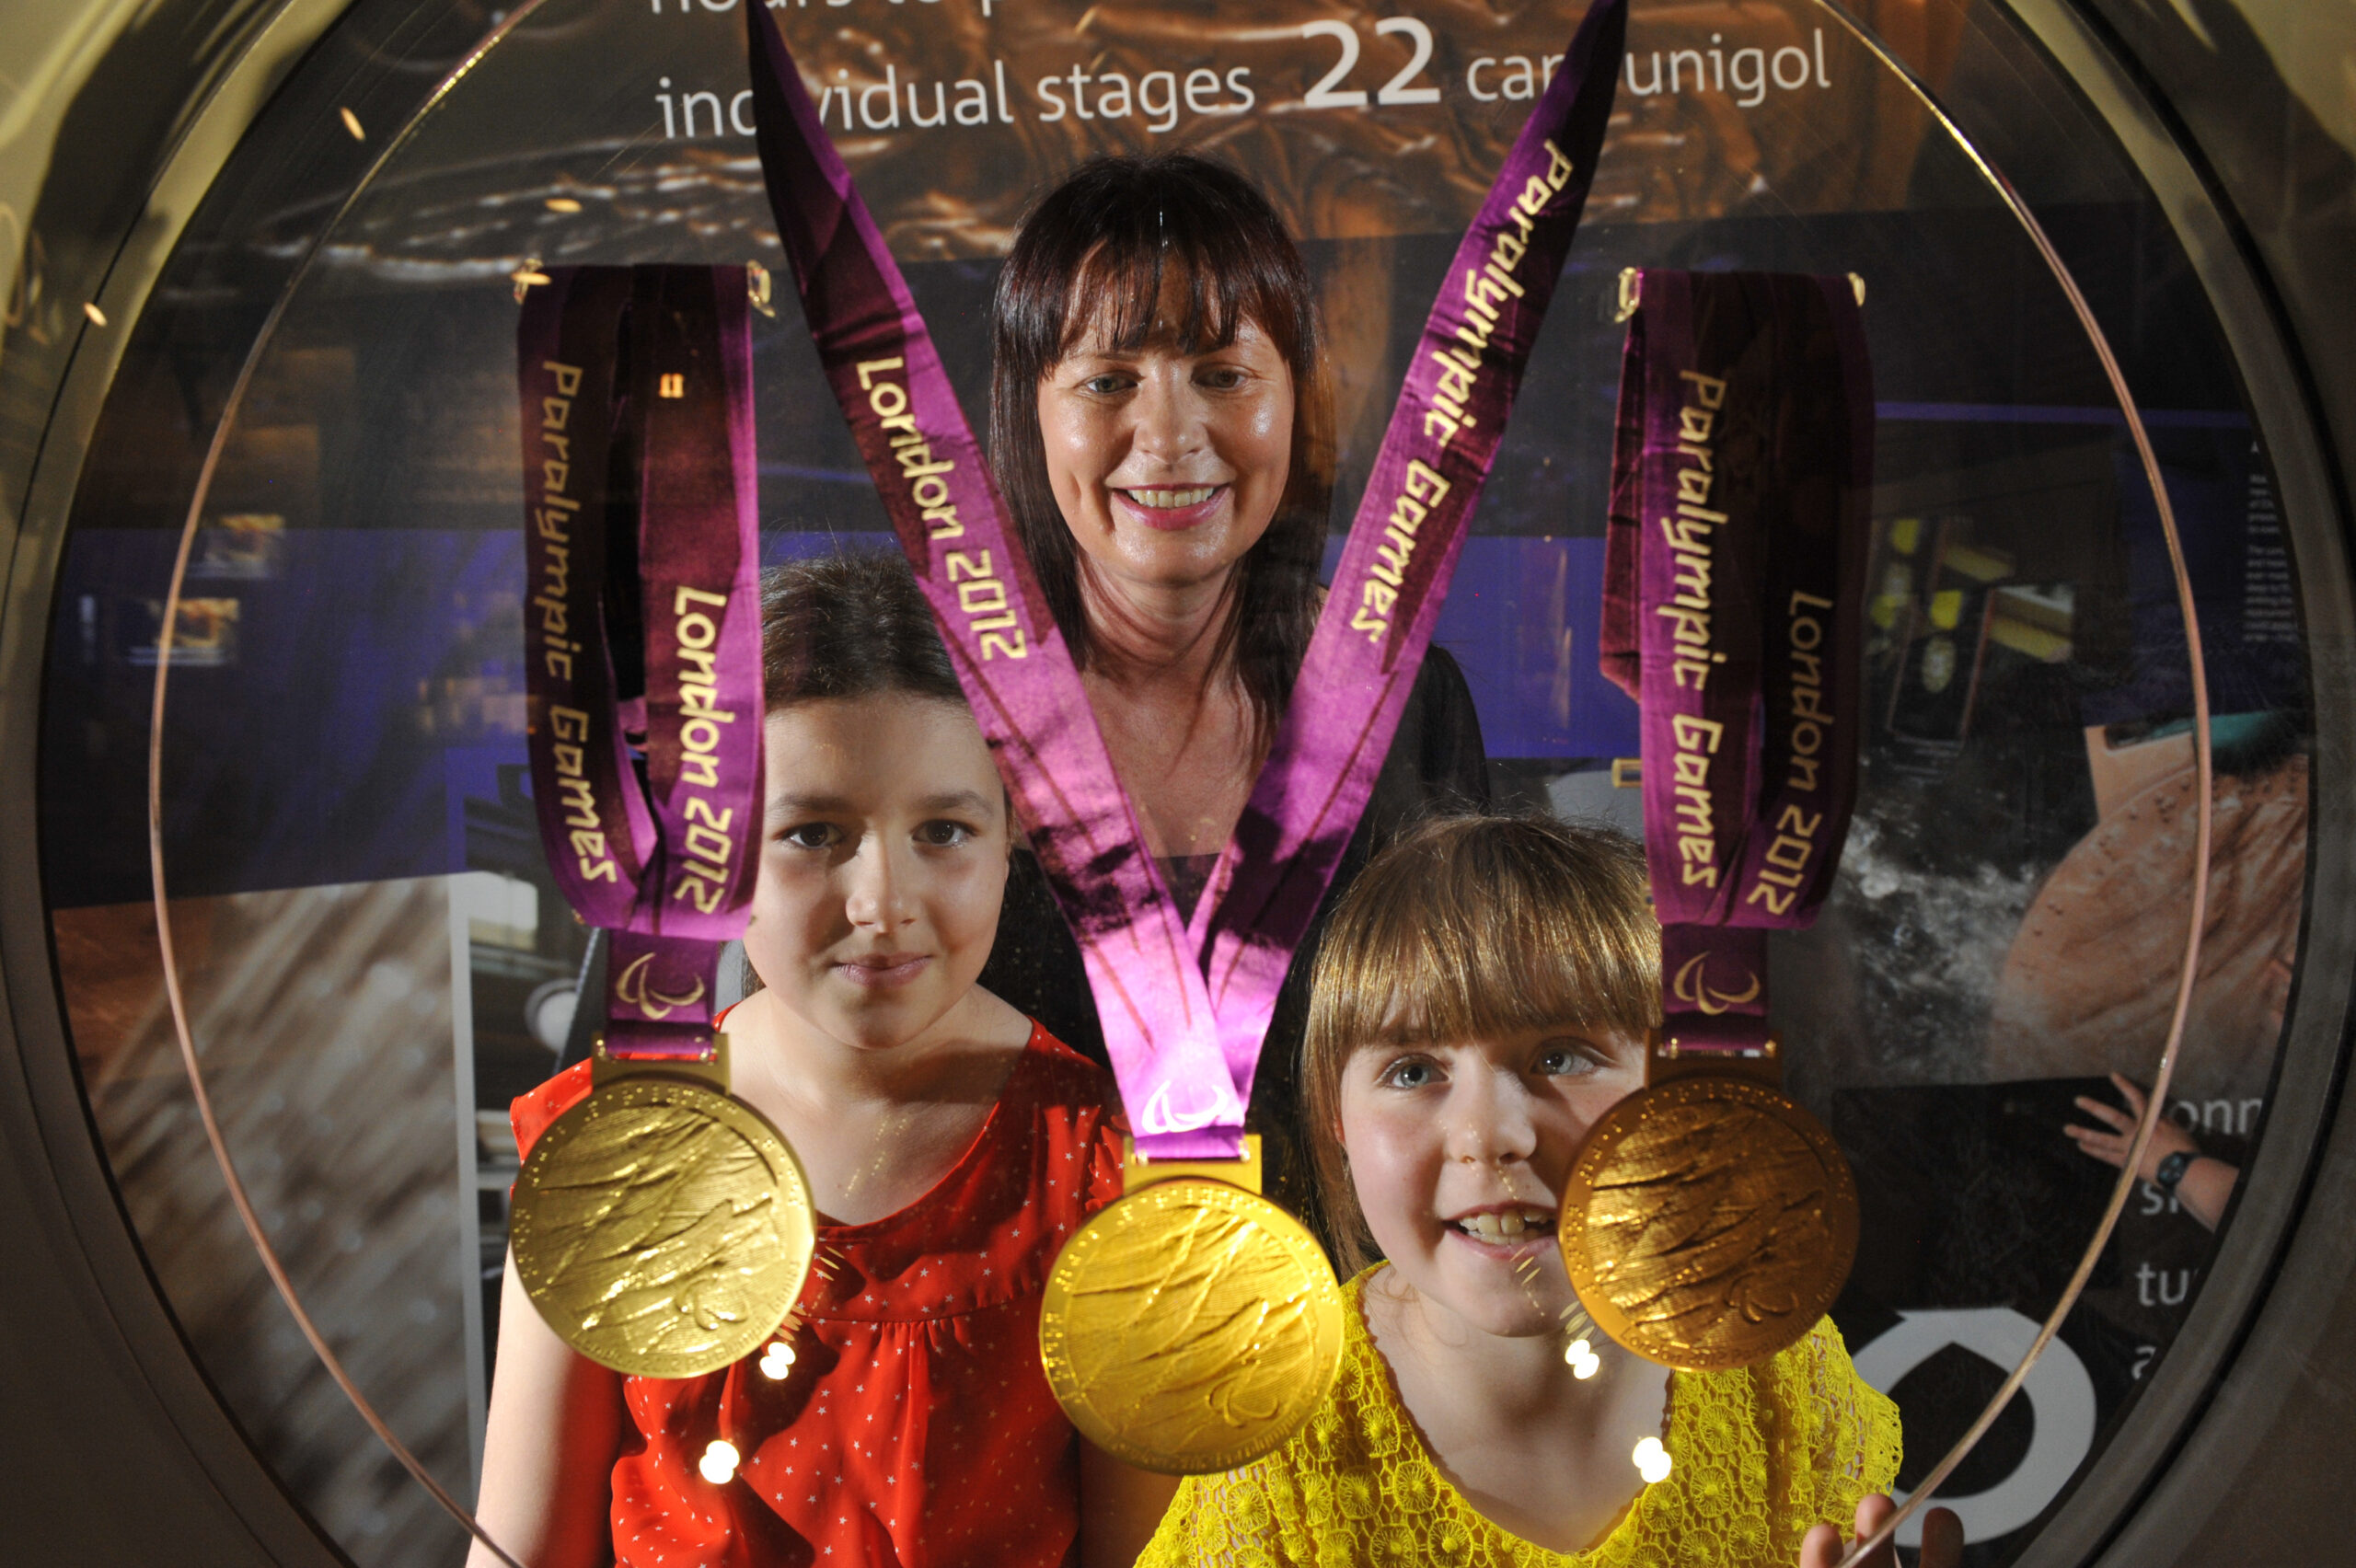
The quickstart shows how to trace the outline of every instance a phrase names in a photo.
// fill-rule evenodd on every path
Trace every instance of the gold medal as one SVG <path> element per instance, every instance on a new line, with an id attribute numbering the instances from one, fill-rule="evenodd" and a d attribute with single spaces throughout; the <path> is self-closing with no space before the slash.
<path id="1" fill-rule="evenodd" d="M 1649 1360 L 1683 1370 L 1718 1370 L 1759 1364 L 1805 1336 L 1830 1309 L 1846 1281 L 1858 1244 L 1858 1208 L 1854 1179 L 1836 1146 L 1816 1120 L 1775 1088 L 1773 1062 L 1707 1063 L 1691 1055 L 1665 1072 L 1670 1055 L 1656 1052 L 1647 1087 L 1619 1103 L 1592 1129 L 1573 1165 L 1562 1204 L 1559 1242 L 1581 1303 L 1611 1339 Z"/>
<path id="2" fill-rule="evenodd" d="M 1147 1163 L 1130 1155 L 1128 1191 L 1074 1234 L 1048 1275 L 1041 1314 L 1041 1356 L 1050 1386 L 1078 1429 L 1103 1451 L 1138 1467 L 1170 1474 L 1201 1474 L 1233 1469 L 1273 1451 L 1292 1436 L 1327 1395 L 1339 1366 L 1344 1305 L 1329 1262 L 1305 1227 L 1256 1191 L 1259 1169 L 1258 1138 L 1252 1136 L 1243 1161 Z"/>
<path id="3" fill-rule="evenodd" d="M 625 1375 L 684 1378 L 720 1369 L 754 1352 L 781 1323 L 800 1294 L 814 1244 L 814 1218 L 805 1178 L 788 1144 L 758 1112 L 669 1065 L 626 1066 L 599 1057 L 598 1069 L 622 1068 L 548 1128 L 525 1159 L 515 1185 L 511 1235 L 518 1274 L 535 1305 L 559 1336 L 587 1357 Z"/>

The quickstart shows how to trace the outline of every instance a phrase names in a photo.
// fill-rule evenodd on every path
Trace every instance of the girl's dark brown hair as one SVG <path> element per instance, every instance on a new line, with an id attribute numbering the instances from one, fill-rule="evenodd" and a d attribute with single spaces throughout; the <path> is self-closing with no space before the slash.
<path id="1" fill-rule="evenodd" d="M 1092 647 L 1080 594 L 1079 553 L 1049 486 L 1038 415 L 1039 385 L 1093 328 L 1119 352 L 1133 352 L 1155 337 L 1165 275 L 1183 279 L 1187 299 L 1184 320 L 1160 324 L 1186 355 L 1229 347 L 1247 320 L 1267 336 L 1293 375 L 1295 409 L 1288 484 L 1267 531 L 1238 566 L 1216 655 L 1235 669 L 1265 745 L 1283 710 L 1316 619 L 1319 571 L 1328 525 L 1333 467 L 1332 398 L 1323 368 L 1311 276 L 1282 219 L 1263 193 L 1241 173 L 1193 154 L 1178 153 L 1144 157 L 1100 157 L 1081 167 L 1039 202 L 1023 223 L 999 278 L 992 307 L 993 367 L 989 428 L 993 471 L 1049 606 L 1078 663 L 1086 668 Z"/>
<path id="2" fill-rule="evenodd" d="M 1349 1273 L 1369 1262 L 1371 1242 L 1338 1135 L 1341 1083 L 1348 1059 L 1362 1047 L 1415 1041 L 1465 1041 L 1567 1023 L 1611 1026 L 1640 1041 L 1659 1018 L 1659 936 L 1642 849 L 1616 832 L 1532 815 L 1453 817 L 1420 824 L 1377 854 L 1337 903 L 1315 961 L 1300 1067 L 1306 1136 L 1335 1248 Z"/>
<path id="3" fill-rule="evenodd" d="M 803 701 L 902 693 L 964 705 L 965 699 L 924 599 L 905 559 L 893 553 L 842 554 L 803 559 L 769 568 L 762 575 L 763 671 L 767 709 L 774 709 Z"/>

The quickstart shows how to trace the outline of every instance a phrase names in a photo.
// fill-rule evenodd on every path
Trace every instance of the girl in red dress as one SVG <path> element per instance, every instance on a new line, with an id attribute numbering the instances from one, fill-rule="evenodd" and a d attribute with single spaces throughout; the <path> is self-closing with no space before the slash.
<path id="1" fill-rule="evenodd" d="M 529 1568 L 765 1568 L 798 1564 L 1026 1567 L 1128 1562 L 1158 1517 L 1171 1483 L 1127 1470 L 1082 1444 L 1055 1401 L 1038 1363 L 1037 1320 L 1045 1275 L 1063 1239 L 1120 1191 L 1118 1110 L 1105 1075 L 976 982 L 995 938 L 1012 836 L 1006 797 L 916 587 L 898 560 L 879 556 L 812 561 L 774 571 L 764 582 L 767 813 L 746 957 L 761 986 L 728 1015 L 734 1093 L 772 1121 L 801 1157 L 819 1216 L 816 1264 L 785 1334 L 791 1345 L 688 1380 L 624 1378 L 579 1356 L 556 1337 L 507 1271 L 479 1513 L 492 1536 Z M 590 1089 L 585 1063 L 514 1101 L 512 1119 L 523 1150 Z"/>

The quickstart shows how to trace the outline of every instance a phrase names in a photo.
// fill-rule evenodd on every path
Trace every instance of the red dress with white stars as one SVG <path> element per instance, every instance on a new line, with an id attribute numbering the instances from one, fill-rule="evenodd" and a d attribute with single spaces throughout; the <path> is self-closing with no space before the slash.
<path id="1" fill-rule="evenodd" d="M 974 1144 L 928 1193 L 897 1213 L 866 1225 L 820 1228 L 815 1267 L 801 1298 L 791 1374 L 775 1382 L 758 1370 L 758 1354 L 719 1372 L 690 1379 L 624 1378 L 630 1426 L 612 1470 L 610 1524 L 618 1568 L 797 1568 L 809 1563 L 906 1568 L 1049 1568 L 1077 1560 L 1078 1442 L 1041 1369 L 1036 1332 L 1045 1276 L 1064 1239 L 1120 1192 L 1120 1126 L 1105 1076 L 1036 1024 Z M 514 1101 L 510 1113 L 521 1151 L 591 1089 L 585 1062 Z M 735 1480 L 715 1487 L 696 1468 L 713 1438 L 726 1437 L 743 1457 Z"/>

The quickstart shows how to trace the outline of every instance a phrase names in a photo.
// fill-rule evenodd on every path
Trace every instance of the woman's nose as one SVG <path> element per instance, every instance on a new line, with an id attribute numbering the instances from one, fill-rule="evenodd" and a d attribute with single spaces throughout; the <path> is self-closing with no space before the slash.
<path id="1" fill-rule="evenodd" d="M 1134 444 L 1140 452 L 1160 461 L 1175 462 L 1190 455 L 1201 443 L 1202 421 L 1191 387 L 1166 374 L 1149 374 L 1142 380 L 1133 405 L 1136 420 Z"/>

